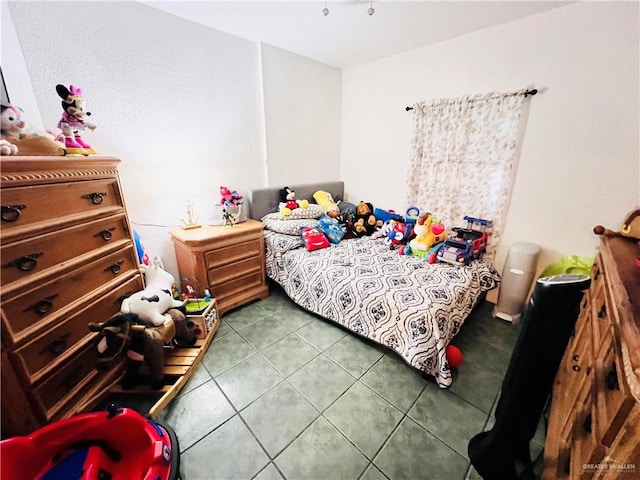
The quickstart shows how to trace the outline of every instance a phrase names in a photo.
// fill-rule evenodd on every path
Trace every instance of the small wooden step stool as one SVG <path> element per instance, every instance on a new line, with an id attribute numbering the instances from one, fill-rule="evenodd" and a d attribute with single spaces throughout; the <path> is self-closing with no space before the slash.
<path id="1" fill-rule="evenodd" d="M 200 337 L 192 347 L 169 347 L 164 349 L 164 386 L 159 389 L 151 389 L 148 383 L 143 383 L 132 389 L 124 390 L 120 385 L 120 379 L 109 388 L 109 393 L 120 395 L 133 395 L 156 396 L 160 397 L 150 409 L 147 415 L 151 418 L 155 418 L 181 390 L 196 370 L 213 339 L 220 323 L 217 311 L 215 299 L 212 299 L 201 313 L 187 315 L 188 319 L 194 322 Z M 144 366 L 140 371 L 143 381 L 147 372 Z"/>

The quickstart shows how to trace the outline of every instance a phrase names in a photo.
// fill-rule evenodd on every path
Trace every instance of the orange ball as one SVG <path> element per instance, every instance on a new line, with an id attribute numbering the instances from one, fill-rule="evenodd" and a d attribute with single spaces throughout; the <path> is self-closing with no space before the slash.
<path id="1" fill-rule="evenodd" d="M 453 345 L 448 345 L 445 350 L 446 358 L 450 368 L 456 368 L 463 363 L 463 355 L 460 349 Z"/>

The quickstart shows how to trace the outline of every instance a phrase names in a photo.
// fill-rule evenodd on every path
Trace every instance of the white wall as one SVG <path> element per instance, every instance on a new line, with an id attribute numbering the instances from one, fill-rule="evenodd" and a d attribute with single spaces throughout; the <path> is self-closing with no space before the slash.
<path id="1" fill-rule="evenodd" d="M 410 134 L 411 113 L 405 112 L 405 106 L 428 99 L 494 91 L 510 91 L 529 86 L 546 90 L 531 99 L 530 110 L 505 231 L 496 258 L 496 266 L 501 270 L 509 246 L 518 241 L 531 241 L 544 248 L 538 267 L 543 267 L 562 254 L 593 255 L 598 240 L 591 232 L 594 225 L 600 224 L 617 229 L 627 211 L 640 204 L 639 95 L 639 4 L 635 2 L 584 2 L 568 6 L 382 60 L 343 70 L 343 95 L 341 176 L 346 183 L 348 199 L 357 201 L 363 199 L 385 208 L 403 209 Z"/>
<path id="2" fill-rule="evenodd" d="M 58 83 L 82 87 L 97 130 L 84 136 L 101 154 L 116 156 L 122 160 L 121 178 L 130 218 L 150 253 L 161 255 L 167 268 L 177 277 L 175 258 L 167 227 L 179 225 L 182 218 L 186 218 L 185 205 L 188 199 L 196 203 L 195 214 L 203 222 L 212 212 L 211 205 L 219 200 L 219 186 L 224 185 L 242 192 L 266 184 L 264 127 L 259 52 L 257 43 L 201 26 L 135 2 L 16 2 L 9 5 L 42 118 L 46 128 L 55 127 L 62 111 L 54 86 Z M 10 91 L 12 102 L 18 106 L 24 100 Z M 3 28 L 2 50 L 15 47 L 5 44 Z"/>
<path id="3" fill-rule="evenodd" d="M 274 186 L 334 180 L 339 177 L 341 116 L 341 70 L 314 61 L 267 44 L 261 44 L 266 126 L 266 138 L 268 165 L 268 184 Z"/>

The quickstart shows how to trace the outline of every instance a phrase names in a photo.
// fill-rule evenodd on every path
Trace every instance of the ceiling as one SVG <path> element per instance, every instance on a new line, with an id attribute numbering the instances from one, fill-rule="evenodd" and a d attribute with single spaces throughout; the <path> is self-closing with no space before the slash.
<path id="1" fill-rule="evenodd" d="M 326 0 L 326 5 L 330 12 L 326 17 L 322 14 L 325 0 L 273 1 L 162 1 L 142 1 L 147 5 L 210 27 L 255 41 L 269 44 L 338 68 L 346 68 L 447 40 L 451 38 L 536 14 L 574 2 L 547 1 L 454 1 Z M 376 10 L 371 16 L 366 12 L 371 5 Z"/>

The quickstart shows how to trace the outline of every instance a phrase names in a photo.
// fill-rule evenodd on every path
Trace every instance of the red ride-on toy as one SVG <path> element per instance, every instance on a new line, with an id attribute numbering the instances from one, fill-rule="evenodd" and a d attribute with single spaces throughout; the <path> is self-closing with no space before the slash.
<path id="1" fill-rule="evenodd" d="M 112 405 L 107 411 L 83 414 L 58 421 L 37 430 L 29 435 L 10 438 L 0 442 L 0 456 L 2 472 L 2 479 L 15 480 L 180 480 L 178 439 L 171 428 L 153 420 L 145 418 L 133 410 Z"/>
<path id="2" fill-rule="evenodd" d="M 467 223 L 467 228 L 455 227 L 452 230 L 456 233 L 444 241 L 444 246 L 437 253 L 437 259 L 441 261 L 457 265 L 469 265 L 472 259 L 480 259 L 485 252 L 488 238 L 488 234 L 487 229 L 491 227 L 493 221 L 473 217 L 465 216 L 464 219 Z"/>

